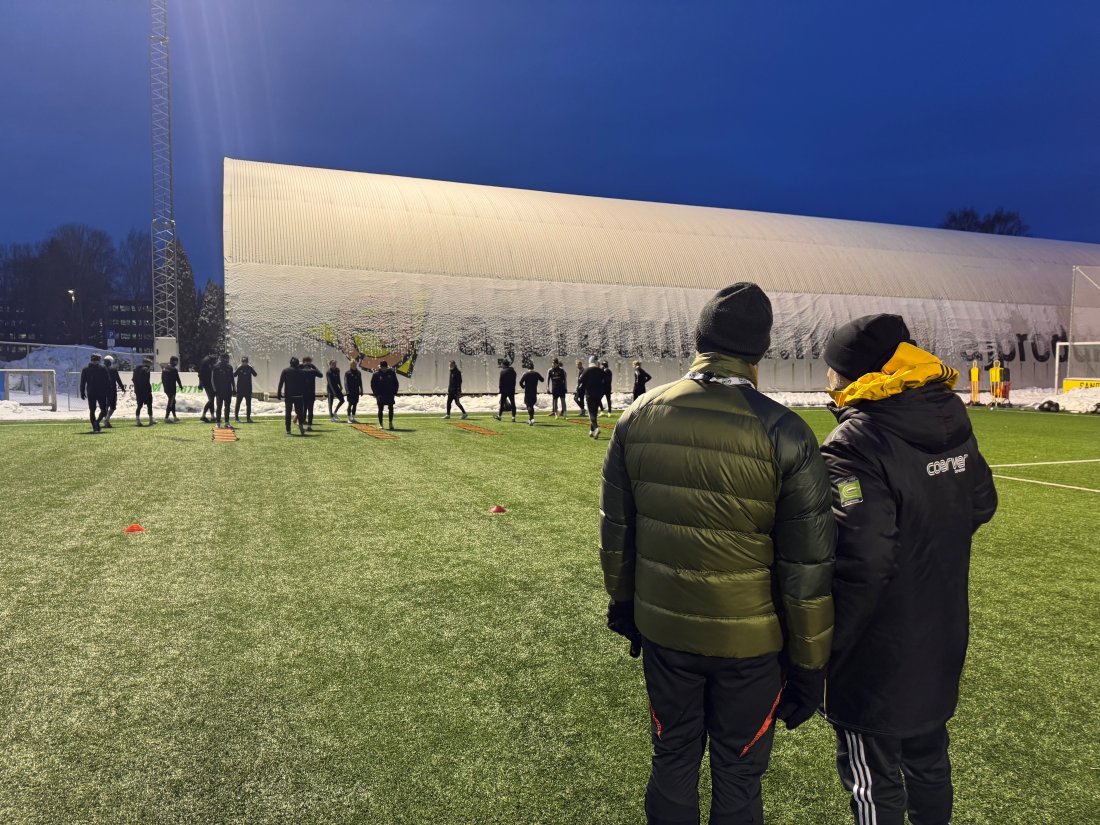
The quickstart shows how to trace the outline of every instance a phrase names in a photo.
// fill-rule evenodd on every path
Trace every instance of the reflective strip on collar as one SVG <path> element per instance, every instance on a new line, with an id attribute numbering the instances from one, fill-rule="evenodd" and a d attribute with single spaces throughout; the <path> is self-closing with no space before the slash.
<path id="1" fill-rule="evenodd" d="M 717 377 L 710 373 L 702 373 L 690 371 L 684 376 L 685 379 L 701 381 L 705 383 L 717 383 L 729 386 L 737 386 L 742 385 L 755 386 L 751 380 L 741 377 L 736 376 L 732 377 Z"/>

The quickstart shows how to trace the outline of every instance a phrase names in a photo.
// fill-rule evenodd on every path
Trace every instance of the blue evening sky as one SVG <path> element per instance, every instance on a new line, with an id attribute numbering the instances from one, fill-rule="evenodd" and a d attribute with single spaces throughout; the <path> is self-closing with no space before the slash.
<path id="1" fill-rule="evenodd" d="M 1096 0 L 833 0 L 664 0 L 170 0 L 177 226 L 200 281 L 221 278 L 222 156 L 566 192 L 932 226 L 950 209 L 972 204 L 982 212 L 1001 206 L 1019 211 L 1038 237 L 1100 242 L 1100 5 Z M 1 0 L 0 5 L 0 243 L 38 240 L 60 223 L 82 221 L 119 237 L 150 221 L 149 8 L 142 0 Z"/>

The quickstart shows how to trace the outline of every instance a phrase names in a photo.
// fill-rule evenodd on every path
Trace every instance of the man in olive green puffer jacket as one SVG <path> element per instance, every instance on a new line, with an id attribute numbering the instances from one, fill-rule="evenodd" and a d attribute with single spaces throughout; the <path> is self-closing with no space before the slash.
<path id="1" fill-rule="evenodd" d="M 699 823 L 698 773 L 708 736 L 710 741 L 713 794 L 710 816 L 711 825 L 763 822 L 760 779 L 768 764 L 776 715 L 792 729 L 813 715 L 821 700 L 833 626 L 831 587 L 836 534 L 830 483 L 812 431 L 798 416 L 755 390 L 756 364 L 770 346 L 771 302 L 755 284 L 739 283 L 720 291 L 703 309 L 696 332 L 697 356 L 687 377 L 644 394 L 618 422 L 604 463 L 601 502 L 601 560 L 609 596 L 608 625 L 644 650 L 644 669 L 650 704 L 654 754 L 645 805 L 649 823 Z"/>

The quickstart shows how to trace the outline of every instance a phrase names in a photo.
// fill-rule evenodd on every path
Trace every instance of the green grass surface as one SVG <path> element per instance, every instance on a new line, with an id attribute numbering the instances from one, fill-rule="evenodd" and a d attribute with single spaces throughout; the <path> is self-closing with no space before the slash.
<path id="1" fill-rule="evenodd" d="M 587 440 L 585 427 L 543 418 L 535 429 L 476 416 L 475 422 L 504 432 L 497 438 L 464 433 L 433 417 L 399 417 L 400 440 L 380 441 L 326 422 L 311 439 L 288 438 L 274 419 L 242 427 L 238 444 L 212 444 L 209 427 L 195 422 L 137 430 L 129 422 L 98 438 L 81 435 L 87 424 L 0 425 L 0 449 L 10 492 L 1 517 L 0 823 L 116 822 L 639 823 L 649 758 L 648 716 L 640 665 L 603 625 L 604 597 L 597 554 L 598 473 L 606 443 Z M 972 643 L 958 716 L 951 726 L 959 823 L 1082 823 L 1096 821 L 1100 804 L 1098 494 L 1000 480 L 1001 510 L 975 541 L 972 583 Z M 794 733 L 780 729 L 764 792 L 770 824 L 847 822 L 847 801 L 834 774 L 832 731 L 815 719 Z M 983 449 L 992 464 L 1100 457 L 1100 419 L 978 410 L 973 414 Z M 1015 476 L 1100 489 L 1100 464 L 997 470 Z M 821 437 L 833 423 L 823 410 L 803 413 Z M 144 538 L 122 533 L 131 521 L 147 527 Z M 486 514 L 498 502 L 510 510 L 504 517 Z"/>

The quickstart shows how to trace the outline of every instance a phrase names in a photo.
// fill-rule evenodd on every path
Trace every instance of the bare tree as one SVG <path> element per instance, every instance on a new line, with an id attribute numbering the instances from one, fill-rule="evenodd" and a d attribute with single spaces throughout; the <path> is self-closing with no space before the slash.
<path id="1" fill-rule="evenodd" d="M 150 233 L 146 230 L 132 229 L 118 245 L 116 253 L 117 267 L 113 281 L 114 290 L 121 296 L 132 299 L 147 299 L 151 297 L 151 250 Z"/>
<path id="2" fill-rule="evenodd" d="M 972 207 L 965 207 L 961 209 L 949 211 L 939 228 L 981 233 L 1020 236 L 1028 236 L 1030 230 L 1017 212 L 1009 211 L 999 207 L 993 212 L 982 216 Z"/>

